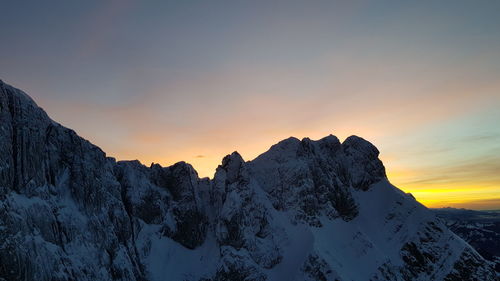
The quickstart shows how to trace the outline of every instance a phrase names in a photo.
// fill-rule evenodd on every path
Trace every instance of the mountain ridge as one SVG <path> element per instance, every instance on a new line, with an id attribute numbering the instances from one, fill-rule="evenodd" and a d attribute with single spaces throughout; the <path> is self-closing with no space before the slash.
<path id="1" fill-rule="evenodd" d="M 0 242 L 0 280 L 198 280 L 495 280 L 495 274 L 490 264 L 465 242 L 450 231 L 429 210 L 389 183 L 375 146 L 360 137 L 352 136 L 341 142 L 333 135 L 317 140 L 289 138 L 278 143 L 252 161 L 244 161 L 237 151 L 225 157 L 217 168 L 213 179 L 199 178 L 193 167 L 182 161 L 166 168 L 154 163 L 149 168 L 136 161 L 117 161 L 73 131 L 55 122 L 23 92 L 0 81 Z"/>
<path id="2" fill-rule="evenodd" d="M 494 264 L 496 272 L 500 277 L 500 212 L 497 210 L 487 211 L 483 210 L 481 211 L 464 209 L 446 208 L 439 208 L 437 209 L 431 209 L 436 215 L 438 217 L 443 220 L 447 227 L 477 250 L 481 255 L 483 257 Z"/>

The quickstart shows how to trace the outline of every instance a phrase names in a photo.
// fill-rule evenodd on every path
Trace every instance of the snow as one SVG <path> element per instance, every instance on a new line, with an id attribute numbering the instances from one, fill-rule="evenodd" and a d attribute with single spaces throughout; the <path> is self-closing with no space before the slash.
<path id="1" fill-rule="evenodd" d="M 295 225 L 288 224 L 284 232 L 288 234 L 282 246 L 286 247 L 283 253 L 284 258 L 281 263 L 280 263 L 268 272 L 268 276 L 269 280 L 293 280 L 300 275 L 301 266 L 303 265 L 308 254 L 312 252 L 313 248 L 314 239 L 313 235 L 309 229 L 302 225 Z M 287 219 L 282 218 L 282 223 Z"/>
<path id="2" fill-rule="evenodd" d="M 332 135 L 319 140 L 289 138 L 275 145 L 252 161 L 245 162 L 237 152 L 225 157 L 212 180 L 198 178 L 196 171 L 187 163 L 181 162 L 169 167 L 154 165 L 145 168 L 139 161 L 115 162 L 97 147 L 77 135 L 71 130 L 57 124 L 22 91 L 0 83 L 0 272 L 0 280 L 115 280 L 130 281 L 197 280 L 204 278 L 219 280 L 357 280 L 442 280 L 447 276 L 460 277 L 460 265 L 471 275 L 470 279 L 495 280 L 495 272 L 466 242 L 455 235 L 429 210 L 388 182 L 376 148 L 366 140 L 352 135 L 342 143 Z"/>
<path id="3" fill-rule="evenodd" d="M 209 276 L 215 272 L 219 255 L 219 250 L 214 234 L 207 236 L 211 238 L 205 241 L 203 245 L 194 250 L 188 250 L 170 238 L 158 235 L 158 226 L 145 225 L 137 238 L 138 248 L 142 249 L 146 248 L 151 250 L 146 255 L 145 262 L 148 266 L 149 276 L 152 281 L 177 280 L 197 280 L 205 276 Z"/>

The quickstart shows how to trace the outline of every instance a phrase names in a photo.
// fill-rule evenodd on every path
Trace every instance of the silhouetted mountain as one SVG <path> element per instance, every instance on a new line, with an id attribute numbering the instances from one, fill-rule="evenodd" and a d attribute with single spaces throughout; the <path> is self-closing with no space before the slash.
<path id="1" fill-rule="evenodd" d="M 169 167 L 154 165 L 147 167 L 136 161 L 117 162 L 91 143 L 78 136 L 75 132 L 56 123 L 23 92 L 0 81 L 0 280 L 330 280 L 496 280 L 494 269 L 474 249 L 448 229 L 432 212 L 389 183 L 377 149 L 364 139 L 353 136 L 341 143 L 335 136 L 329 136 L 317 141 L 291 138 L 278 143 L 254 160 L 245 162 L 236 151 L 224 158 L 213 179 L 200 178 L 189 164 L 181 162 Z"/>

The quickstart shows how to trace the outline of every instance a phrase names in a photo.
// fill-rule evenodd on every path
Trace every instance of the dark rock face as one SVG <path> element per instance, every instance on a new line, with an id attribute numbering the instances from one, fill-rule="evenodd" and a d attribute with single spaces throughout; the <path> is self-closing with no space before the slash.
<path id="1" fill-rule="evenodd" d="M 51 120 L 30 98 L 20 91 L 0 82 L 1 124 L 0 138 L 2 142 L 0 146 L 2 175 L 1 182 L 2 198 L 0 210 L 1 232 L 0 260 L 4 266 L 0 270 L 0 276 L 9 280 L 104 280 L 112 277 L 116 280 L 143 280 L 143 274 L 134 252 L 131 224 L 120 195 L 121 187 L 113 173 L 114 162 L 106 157 L 100 149 L 81 138 L 73 131 L 65 128 Z M 81 256 L 82 251 L 89 255 Z"/>
<path id="2" fill-rule="evenodd" d="M 331 280 L 339 280 L 335 272 L 331 270 L 329 266 L 326 262 L 316 255 L 310 254 L 306 259 L 303 265 L 302 270 L 304 273 L 304 280 L 326 281 Z"/>
<path id="3" fill-rule="evenodd" d="M 482 280 L 478 276 L 485 278 L 489 278 L 493 277 L 490 271 L 483 269 L 478 273 L 470 268 L 482 268 L 483 264 L 478 260 L 479 255 L 471 249 L 465 249 L 458 260 L 454 263 L 453 267 L 453 271 L 446 276 L 444 280 L 447 281 L 470 280 Z"/>
<path id="4" fill-rule="evenodd" d="M 316 142 L 306 138 L 301 141 L 291 138 L 283 141 L 274 146 L 267 152 L 250 162 L 250 167 L 252 174 L 262 186 L 269 188 L 269 192 L 273 197 L 273 206 L 279 210 L 298 209 L 297 219 L 305 221 L 314 226 L 320 226 L 318 216 L 326 215 L 332 218 L 340 217 L 346 221 L 352 220 L 357 214 L 358 208 L 349 191 L 353 188 L 365 190 L 372 184 L 386 178 L 384 166 L 378 158 L 378 150 L 370 143 L 358 137 L 353 136 L 348 138 L 342 145 L 335 136 L 328 136 Z"/>
<path id="5" fill-rule="evenodd" d="M 237 152 L 224 158 L 213 179 L 201 179 L 189 164 L 181 162 L 167 168 L 156 164 L 147 167 L 136 161 L 117 162 L 73 131 L 54 122 L 26 94 L 0 81 L 0 280 L 239 280 L 444 280 L 454 280 L 460 276 L 466 280 L 495 280 L 495 275 L 491 267 L 469 246 L 453 234 L 425 208 L 387 182 L 384 167 L 378 158 L 378 150 L 370 143 L 354 135 L 341 143 L 335 136 L 329 136 L 317 141 L 290 138 L 279 143 L 253 161 L 245 162 Z"/>
<path id="6" fill-rule="evenodd" d="M 208 221 L 203 208 L 204 203 L 200 197 L 203 188 L 207 189 L 207 183 L 200 180 L 191 165 L 181 162 L 167 168 L 163 168 L 158 165 L 147 168 L 136 161 L 118 162 L 115 168 L 115 172 L 123 190 L 123 200 L 131 217 L 136 217 L 148 224 L 159 224 L 163 225 L 162 233 L 188 248 L 193 249 L 202 244 L 206 235 Z M 142 185 L 140 189 L 135 188 L 138 184 Z"/>
<path id="7" fill-rule="evenodd" d="M 378 158 L 379 152 L 377 148 L 367 141 L 357 136 L 350 136 L 343 142 L 342 146 L 347 159 L 347 167 L 350 177 L 350 182 L 353 187 L 363 190 L 367 190 L 370 185 L 386 178 L 385 168 L 382 163 Z"/>
<path id="8" fill-rule="evenodd" d="M 258 188 L 255 182 L 250 179 L 246 164 L 238 153 L 236 152 L 224 158 L 222 165 L 218 167 L 214 179 L 214 189 L 217 205 L 217 211 L 216 216 L 219 222 L 215 225 L 216 236 L 220 245 L 230 247 L 235 250 L 247 252 L 253 262 L 266 269 L 271 268 L 280 262 L 282 258 L 280 248 L 274 236 L 280 232 L 272 230 L 271 205 L 265 204 L 266 200 L 265 195 Z M 231 255 L 234 254 L 232 249 L 226 252 Z"/>

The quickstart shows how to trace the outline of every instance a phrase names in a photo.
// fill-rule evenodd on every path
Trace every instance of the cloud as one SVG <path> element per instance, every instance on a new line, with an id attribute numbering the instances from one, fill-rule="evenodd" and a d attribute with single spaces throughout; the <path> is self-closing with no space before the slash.
<path id="1" fill-rule="evenodd" d="M 499 142 L 500 140 L 500 134 L 484 134 L 482 135 L 473 135 L 466 137 L 465 137 L 461 140 L 464 142 L 478 143 L 491 142 Z"/>
<path id="2" fill-rule="evenodd" d="M 478 185 L 484 183 L 498 184 L 500 187 L 500 155 L 498 149 L 492 149 L 489 156 L 483 155 L 460 161 L 448 161 L 436 166 L 430 163 L 420 169 L 413 178 L 410 178 L 406 181 L 400 183 L 403 185 L 408 185 L 415 186 L 420 185 L 424 186 L 429 184 L 436 185 L 443 185 L 462 184 L 467 183 L 467 185 L 477 183 Z"/>

